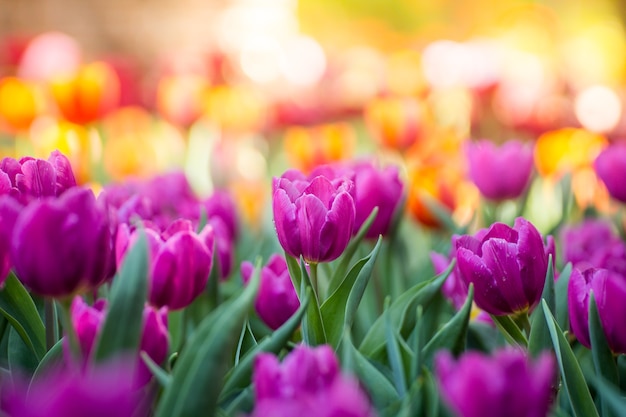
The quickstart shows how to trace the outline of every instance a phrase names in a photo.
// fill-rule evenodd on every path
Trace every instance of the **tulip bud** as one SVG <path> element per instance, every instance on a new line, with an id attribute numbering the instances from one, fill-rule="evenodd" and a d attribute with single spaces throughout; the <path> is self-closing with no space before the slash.
<path id="1" fill-rule="evenodd" d="M 609 346 L 614 353 L 626 354 L 626 335 L 623 331 L 623 319 L 626 315 L 626 279 L 622 276 L 605 269 L 589 268 L 581 272 L 575 268 L 572 272 L 568 286 L 568 309 L 572 331 L 581 344 L 591 349 L 589 330 L 589 299 L 591 291 L 593 291 L 596 302 L 601 325 Z"/>
<path id="2" fill-rule="evenodd" d="M 11 255 L 17 276 L 24 285 L 34 292 L 43 296 L 60 297 L 68 296 L 77 291 L 95 288 L 109 278 L 112 246 L 108 215 L 97 203 L 92 190 L 75 186 L 56 199 L 45 199 L 32 202 L 22 211 L 17 219 L 13 232 Z"/>
<path id="3" fill-rule="evenodd" d="M 533 157 L 532 148 L 518 141 L 510 140 L 498 148 L 491 141 L 483 140 L 468 144 L 466 151 L 469 164 L 469 173 L 470 177 L 483 196 L 494 201 L 500 201 L 519 197 L 528 185 L 533 167 Z"/>
<path id="4" fill-rule="evenodd" d="M 456 241 L 458 267 L 466 286 L 473 282 L 475 290 L 475 304 L 490 314 L 499 315 L 515 314 L 532 310 L 539 302 L 544 286 L 548 263 L 548 251 L 539 232 L 530 222 L 522 218 L 517 218 L 513 228 L 501 223 L 494 223 L 486 232 L 482 238 L 467 235 L 459 237 Z"/>
<path id="5" fill-rule="evenodd" d="M 157 307 L 167 307 L 174 310 L 186 307 L 205 289 L 212 266 L 212 251 L 214 236 L 212 227 L 208 224 L 199 235 L 194 232 L 190 220 L 179 219 L 173 223 L 161 234 L 151 228 L 145 228 L 148 243 L 150 262 L 150 273 L 149 300 L 151 304 Z M 121 225 L 118 230 L 116 245 L 116 257 L 119 268 L 128 250 L 133 245 L 138 236 L 137 231 L 130 231 L 129 225 Z"/>
<path id="6" fill-rule="evenodd" d="M 280 244 L 289 255 L 298 258 L 302 256 L 309 263 L 329 262 L 339 257 L 345 249 L 352 235 L 355 216 L 355 207 L 353 194 L 354 182 L 340 178 L 332 181 L 323 176 L 318 176 L 309 181 L 301 174 L 289 171 L 280 178 L 273 178 L 273 213 L 276 230 Z"/>
<path id="7" fill-rule="evenodd" d="M 83 364 L 88 364 L 93 353 L 93 347 L 102 329 L 106 315 L 107 299 L 99 299 L 91 306 L 87 305 L 81 297 L 77 296 L 73 300 L 70 310 L 71 320 L 79 344 Z M 167 326 L 167 312 L 164 308 L 157 310 L 150 306 L 146 305 L 143 312 L 143 323 L 139 350 L 144 351 L 155 363 L 160 364 L 166 359 L 169 345 L 169 338 Z M 136 382 L 141 387 L 150 381 L 152 374 L 143 360 L 137 357 L 136 368 Z M 70 347 L 66 337 L 64 347 L 66 361 L 71 363 Z"/>
<path id="8" fill-rule="evenodd" d="M 403 186 L 399 176 L 397 167 L 391 166 L 378 170 L 370 161 L 354 164 L 354 178 L 356 193 L 355 205 L 356 213 L 354 231 L 357 232 L 370 215 L 374 208 L 378 207 L 377 215 L 366 235 L 367 238 L 376 238 L 380 235 L 385 235 L 389 231 L 393 219 L 402 198 Z"/>
<path id="9" fill-rule="evenodd" d="M 372 417 L 374 413 L 366 396 L 360 388 L 358 382 L 340 373 L 338 361 L 331 347 L 327 345 L 312 348 L 302 345 L 295 348 L 284 360 L 282 364 L 271 354 L 259 354 L 255 361 L 253 378 L 255 393 L 255 408 L 251 416 L 256 417 L 271 415 L 310 417 L 328 417 L 348 415 L 356 417 Z"/>
<path id="10" fill-rule="evenodd" d="M 298 308 L 300 304 L 294 287 L 290 277 L 286 261 L 280 254 L 274 254 L 270 258 L 266 266 L 263 267 L 260 274 L 260 283 L 255 304 L 255 308 L 259 316 L 271 329 L 276 330 L 290 318 Z M 242 263 L 241 268 L 242 280 L 247 284 L 253 272 L 254 268 L 252 264 L 246 261 Z"/>
<path id="11" fill-rule="evenodd" d="M 626 175 L 626 146 L 622 145 L 614 145 L 608 147 L 599 154 L 594 163 L 594 166 L 597 174 L 606 186 L 610 195 L 617 200 L 626 204 L 626 187 L 623 180 Z"/>
<path id="12" fill-rule="evenodd" d="M 435 357 L 435 373 L 443 400 L 458 417 L 546 417 L 552 400 L 552 385 L 555 374 L 553 357 L 548 353 L 544 353 L 535 361 L 530 361 L 524 351 L 509 348 L 497 351 L 492 357 L 476 352 L 467 352 L 457 361 L 447 352 L 442 352 Z"/>

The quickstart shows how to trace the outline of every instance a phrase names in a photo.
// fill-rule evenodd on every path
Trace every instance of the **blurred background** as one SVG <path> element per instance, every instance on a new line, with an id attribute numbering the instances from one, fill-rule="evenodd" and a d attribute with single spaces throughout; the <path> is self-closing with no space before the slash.
<path id="1" fill-rule="evenodd" d="M 383 161 L 398 162 L 410 184 L 436 195 L 443 177 L 451 184 L 464 177 L 463 163 L 450 156 L 461 154 L 463 141 L 480 138 L 501 142 L 514 138 L 543 144 L 534 157 L 539 174 L 548 176 L 576 166 L 584 201 L 596 201 L 596 178 L 588 168 L 600 148 L 625 136 L 626 122 L 623 113 L 626 73 L 626 2 L 615 0 L 490 1 L 486 0 L 104 0 L 0 0 L 0 156 L 46 156 L 55 148 L 69 155 L 80 182 L 92 184 L 95 190 L 109 182 L 133 178 L 147 178 L 171 169 L 184 169 L 198 194 L 207 194 L 217 187 L 229 187 L 241 195 L 241 204 L 253 216 L 270 177 L 290 166 L 309 171 L 318 164 L 375 152 Z M 473 201 L 465 187 L 448 186 L 467 194 L 457 201 Z M 566 159 L 562 156 L 578 149 L 585 149 Z"/>

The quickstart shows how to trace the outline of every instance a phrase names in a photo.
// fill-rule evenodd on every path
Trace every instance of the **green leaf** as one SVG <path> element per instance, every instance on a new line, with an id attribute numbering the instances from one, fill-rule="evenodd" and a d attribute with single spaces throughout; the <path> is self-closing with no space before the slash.
<path id="1" fill-rule="evenodd" d="M 381 244 L 382 238 L 379 238 L 376 245 L 368 255 L 357 262 L 343 280 L 340 285 L 321 306 L 320 310 L 329 345 L 330 344 L 336 349 L 340 342 L 344 328 L 350 328 L 355 318 L 356 312 L 372 274 L 373 270 Z"/>
<path id="2" fill-rule="evenodd" d="M 379 211 L 378 207 L 375 207 L 362 225 L 357 233 L 347 246 L 342 255 L 339 264 L 333 274 L 329 284 L 328 292 L 332 294 L 340 285 L 345 276 L 353 257 L 361 243 L 374 221 Z"/>
<path id="3" fill-rule="evenodd" d="M 215 415 L 218 397 L 222 387 L 221 381 L 230 367 L 232 359 L 232 353 L 238 338 L 241 327 L 254 301 L 259 284 L 260 267 L 261 263 L 260 258 L 256 263 L 253 276 L 245 289 L 236 299 L 225 302 L 212 312 L 202 321 L 189 341 L 186 348 L 180 355 L 173 370 L 171 382 L 164 391 L 156 411 L 156 417 L 189 417 L 201 415 Z"/>
<path id="4" fill-rule="evenodd" d="M 4 284 L 4 288 L 0 292 L 0 312 L 9 322 L 15 329 L 26 345 L 32 352 L 38 361 L 42 359 L 46 353 L 45 328 L 34 302 L 28 292 L 11 271 Z"/>
<path id="5" fill-rule="evenodd" d="M 618 385 L 618 371 L 616 361 L 609 346 L 604 333 L 598 312 L 593 292 L 591 292 L 589 302 L 589 313 L 588 320 L 591 345 L 591 351 L 597 376 L 603 376 L 609 382 L 614 385 Z M 602 415 L 605 417 L 610 417 L 613 415 L 610 411 L 610 406 L 607 398 L 602 397 Z"/>
<path id="6" fill-rule="evenodd" d="M 309 303 L 302 325 L 303 338 L 306 344 L 310 346 L 318 346 L 326 343 L 327 339 L 318 301 L 318 300 L 313 290 L 313 302 Z M 301 293 L 305 293 L 308 287 L 312 289 L 310 278 L 303 260 L 301 259 L 300 263 L 301 277 Z"/>
<path id="7" fill-rule="evenodd" d="M 416 310 L 416 327 L 413 339 L 413 353 L 414 351 L 413 361 L 411 364 L 411 369 L 410 376 L 411 380 L 416 380 L 420 374 L 423 364 L 423 348 L 426 344 L 425 339 L 426 337 L 424 332 L 423 313 L 423 309 L 421 305 L 419 305 Z"/>
<path id="8" fill-rule="evenodd" d="M 95 360 L 101 362 L 111 358 L 123 352 L 138 352 L 143 322 L 143 313 L 147 290 L 148 264 L 148 250 L 146 234 L 140 229 L 139 237 L 126 256 L 119 275 L 114 278 L 111 291 L 106 317 L 95 347 Z"/>
<path id="9" fill-rule="evenodd" d="M 460 310 L 441 328 L 424 348 L 422 354 L 423 361 L 426 366 L 431 366 L 433 357 L 436 352 L 442 349 L 450 350 L 456 356 L 465 349 L 465 344 L 470 318 L 473 300 L 474 290 L 473 284 L 470 284 L 468 295 L 464 304 Z"/>
<path id="10" fill-rule="evenodd" d="M 13 375 L 18 375 L 23 374 L 32 375 L 38 366 L 38 361 L 31 351 L 21 338 L 14 328 L 11 328 L 9 333 L 8 350 L 8 358 L 10 370 Z"/>
<path id="11" fill-rule="evenodd" d="M 302 272 L 300 270 L 299 261 L 295 258 L 285 252 L 285 257 L 288 267 L 289 274 L 293 284 L 300 298 L 304 295 L 300 293 Z"/>
<path id="12" fill-rule="evenodd" d="M 390 300 L 388 296 L 385 301 L 385 309 L 383 315 L 385 322 L 385 333 L 387 341 L 387 352 L 392 372 L 394 385 L 401 399 L 405 396 L 407 390 L 404 372 L 404 366 L 395 332 L 395 330 L 392 325 L 389 313 L 389 306 Z"/>
<path id="13" fill-rule="evenodd" d="M 63 345 L 64 339 L 62 338 L 50 349 L 39 363 L 36 369 L 33 374 L 31 381 L 35 380 L 52 367 L 61 365 L 63 362 Z"/>
<path id="14" fill-rule="evenodd" d="M 568 296 L 568 287 L 573 265 L 569 262 L 563 269 L 555 284 L 555 306 L 556 310 L 553 310 L 558 323 L 561 329 L 569 329 Z"/>
<path id="15" fill-rule="evenodd" d="M 240 337 L 238 342 L 236 351 L 235 356 L 235 367 L 237 366 L 242 356 L 251 349 L 258 345 L 258 343 L 253 333 L 248 320 L 246 320 L 243 325 Z"/>
<path id="16" fill-rule="evenodd" d="M 525 336 L 520 328 L 510 316 L 500 316 L 490 315 L 493 321 L 496 326 L 501 332 L 505 338 L 509 343 L 521 346 L 525 348 L 528 346 L 528 342 Z"/>
<path id="17" fill-rule="evenodd" d="M 532 324 L 528 344 L 528 351 L 533 357 L 537 357 L 542 351 L 552 348 L 552 344 L 543 311 L 543 306 L 541 303 L 535 310 L 532 315 Z M 552 255 L 549 256 L 548 267 L 542 297 L 551 311 L 555 311 L 556 305 L 555 296 L 554 271 L 552 261 Z"/>
<path id="18" fill-rule="evenodd" d="M 576 417 L 599 417 L 588 387 L 579 364 L 570 346 L 558 324 L 548 308 L 546 302 L 542 299 L 542 304 L 546 321 L 549 329 L 561 374 L 564 383 L 567 388 L 571 405 Z"/>
<path id="19" fill-rule="evenodd" d="M 623 416 L 624 412 L 626 409 L 626 398 L 622 392 L 613 384 L 609 382 L 600 375 L 591 375 L 590 378 L 591 382 L 596 388 L 603 401 L 612 411 L 612 415 Z M 605 417 L 605 413 L 601 415 Z"/>
<path id="20" fill-rule="evenodd" d="M 424 415 L 429 416 L 435 416 L 439 415 L 439 408 L 440 402 L 439 397 L 439 393 L 436 382 L 433 375 L 430 371 L 426 370 L 424 377 L 424 382 L 425 380 L 423 391 L 424 399 L 425 411 Z"/>
<path id="21" fill-rule="evenodd" d="M 399 399 L 398 393 L 389 379 L 352 345 L 355 370 L 357 376 L 366 388 L 372 399 L 373 403 L 377 409 L 383 409 Z"/>
<path id="22" fill-rule="evenodd" d="M 225 378 L 225 382 L 220 397 L 220 401 L 230 395 L 233 391 L 244 388 L 249 385 L 252 372 L 253 362 L 258 353 L 267 352 L 278 354 L 282 348 L 286 345 L 302 320 L 312 297 L 311 290 L 308 290 L 298 310 L 279 328 L 273 332 L 271 336 L 263 340 L 254 348 L 244 355 L 238 364 L 229 371 Z"/>
<path id="23" fill-rule="evenodd" d="M 156 363 L 152 359 L 145 351 L 141 351 L 140 354 L 141 358 L 154 376 L 158 383 L 164 388 L 168 386 L 171 382 L 171 376 L 162 368 Z"/>
<path id="24" fill-rule="evenodd" d="M 389 311 L 390 319 L 393 326 L 398 329 L 402 337 L 407 337 L 415 326 L 415 315 L 411 313 L 416 310 L 418 305 L 422 305 L 425 310 L 432 300 L 439 292 L 441 287 L 455 266 L 454 260 L 444 272 L 436 276 L 425 282 L 419 283 L 409 289 L 391 304 Z M 372 357 L 385 349 L 385 324 L 384 319 L 381 315 L 376 321 L 367 333 L 359 347 L 359 351 L 367 357 Z"/>

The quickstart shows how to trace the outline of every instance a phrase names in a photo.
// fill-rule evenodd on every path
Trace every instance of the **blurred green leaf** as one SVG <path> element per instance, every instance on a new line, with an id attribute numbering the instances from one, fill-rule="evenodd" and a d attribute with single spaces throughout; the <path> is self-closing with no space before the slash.
<path id="1" fill-rule="evenodd" d="M 618 372 L 616 360 L 613 355 L 605 336 L 598 312 L 594 294 L 591 292 L 589 300 L 589 314 L 588 319 L 591 347 L 591 351 L 596 374 L 604 378 L 613 385 L 617 385 L 618 381 Z M 609 400 L 602 396 L 602 414 L 605 417 L 610 417 L 614 415 L 610 410 Z"/>
<path id="2" fill-rule="evenodd" d="M 542 306 L 555 351 L 563 382 L 566 385 L 573 411 L 577 417 L 599 417 L 593 400 L 577 359 L 558 324 L 547 306 L 546 302 L 542 299 Z"/>
<path id="3" fill-rule="evenodd" d="M 326 343 L 327 339 L 323 321 L 320 310 L 319 302 L 311 284 L 310 278 L 303 260 L 301 258 L 300 265 L 300 269 L 302 273 L 301 278 L 301 294 L 304 294 L 310 287 L 312 291 L 312 302 L 308 303 L 307 311 L 302 323 L 302 328 L 303 338 L 306 344 L 310 346 L 317 346 Z"/>
<path id="4" fill-rule="evenodd" d="M 155 378 L 161 387 L 167 387 L 171 382 L 171 375 L 169 374 L 156 363 L 152 359 L 145 351 L 141 351 L 140 356 Z"/>
<path id="5" fill-rule="evenodd" d="M 31 381 L 34 381 L 44 373 L 50 370 L 52 367 L 61 365 L 63 362 L 63 345 L 64 339 L 62 338 L 50 349 L 39 363 L 37 367 L 32 376 Z"/>
<path id="6" fill-rule="evenodd" d="M 496 326 L 501 332 L 505 338 L 509 343 L 521 346 L 526 348 L 528 344 L 526 337 L 520 328 L 510 316 L 500 316 L 490 315 L 493 321 Z"/>
<path id="7" fill-rule="evenodd" d="M 303 295 L 300 292 L 301 287 L 302 273 L 300 270 L 299 261 L 285 252 L 285 257 L 288 267 L 289 274 L 295 289 L 298 293 L 300 300 Z"/>
<path id="8" fill-rule="evenodd" d="M 417 284 L 409 289 L 391 304 L 389 310 L 390 320 L 393 327 L 399 329 L 400 334 L 404 337 L 408 336 L 415 326 L 415 315 L 411 313 L 415 311 L 418 305 L 422 305 L 425 310 L 433 299 L 439 292 L 441 287 L 455 266 L 454 260 L 444 272 L 436 276 L 425 282 Z M 376 354 L 385 349 L 385 322 L 381 315 L 372 326 L 364 338 L 359 348 L 360 353 L 368 357 L 372 357 Z"/>
<path id="9" fill-rule="evenodd" d="M 147 292 L 148 268 L 148 252 L 147 239 L 144 231 L 139 231 L 139 237 L 125 257 L 120 273 L 113 280 L 106 317 L 99 336 L 95 344 L 95 359 L 102 362 L 122 353 L 137 353 L 142 331 L 144 306 Z"/>
<path id="10" fill-rule="evenodd" d="M 336 349 L 340 342 L 344 328 L 350 328 L 355 318 L 356 312 L 372 274 L 373 270 L 381 244 L 382 238 L 379 238 L 376 245 L 370 253 L 354 265 L 348 274 L 343 280 L 340 285 L 320 307 L 320 311 L 326 333 L 328 342 Z"/>
<path id="11" fill-rule="evenodd" d="M 568 287 L 573 265 L 569 262 L 563 269 L 556 282 L 555 283 L 555 306 L 556 310 L 554 311 L 558 324 L 561 329 L 569 329 L 568 296 Z"/>
<path id="12" fill-rule="evenodd" d="M 389 313 L 389 297 L 385 301 L 385 309 L 383 315 L 385 322 L 385 332 L 387 343 L 386 343 L 389 362 L 392 372 L 394 385 L 401 399 L 405 396 L 407 390 L 405 377 L 403 360 L 400 354 L 400 350 L 395 332 L 395 328 L 392 325 Z"/>
<path id="13" fill-rule="evenodd" d="M 378 213 L 378 207 L 375 207 L 360 228 L 356 235 L 351 240 L 341 256 L 338 265 L 333 274 L 329 284 L 328 293 L 332 294 L 344 281 L 351 261 L 365 236 L 375 219 Z"/>
<path id="14" fill-rule="evenodd" d="M 201 415 L 215 415 L 218 397 L 222 389 L 221 381 L 231 366 L 232 353 L 238 338 L 240 329 L 254 301 L 259 282 L 261 259 L 256 262 L 253 276 L 244 291 L 235 299 L 222 304 L 201 322 L 196 331 L 188 342 L 187 347 L 180 355 L 173 370 L 171 383 L 164 390 L 156 411 L 156 417 L 189 417 Z"/>
<path id="15" fill-rule="evenodd" d="M 543 311 L 543 304 L 540 303 L 532 314 L 532 323 L 528 345 L 528 351 L 533 357 L 537 357 L 541 352 L 552 347 L 552 343 Z M 551 312 L 555 311 L 556 305 L 555 297 L 554 270 L 552 262 L 552 257 L 550 254 L 548 265 L 542 296 Z"/>
<path id="16" fill-rule="evenodd" d="M 5 281 L 3 289 L 0 292 L 0 312 L 9 322 L 15 329 L 26 345 L 32 352 L 38 361 L 42 359 L 46 353 L 45 328 L 34 302 L 27 290 L 22 285 L 12 272 L 11 272 Z"/>
<path id="17" fill-rule="evenodd" d="M 263 352 L 268 352 L 277 354 L 283 349 L 302 320 L 312 297 L 311 290 L 308 290 L 298 310 L 279 328 L 273 332 L 271 336 L 263 340 L 251 350 L 243 356 L 239 363 L 234 367 L 230 369 L 226 375 L 224 386 L 220 395 L 220 402 L 235 390 L 245 388 L 250 382 L 254 360 L 257 354 Z"/>
<path id="18" fill-rule="evenodd" d="M 13 376 L 20 375 L 32 375 L 36 369 L 39 362 L 28 346 L 25 343 L 14 328 L 11 328 L 9 333 L 8 350 L 8 360 L 10 369 Z"/>
<path id="19" fill-rule="evenodd" d="M 596 388 L 600 396 L 607 405 L 612 411 L 612 415 L 623 416 L 626 409 L 626 398 L 622 392 L 613 384 L 609 382 L 601 375 L 593 376 L 590 377 L 591 382 Z M 605 417 L 604 413 L 602 417 Z"/>
<path id="20" fill-rule="evenodd" d="M 431 366 L 434 355 L 438 350 L 445 349 L 449 350 L 456 356 L 465 349 L 465 344 L 469 323 L 473 301 L 474 289 L 473 284 L 470 284 L 468 295 L 464 304 L 460 310 L 440 329 L 424 348 L 422 353 L 423 363 L 427 366 Z"/>

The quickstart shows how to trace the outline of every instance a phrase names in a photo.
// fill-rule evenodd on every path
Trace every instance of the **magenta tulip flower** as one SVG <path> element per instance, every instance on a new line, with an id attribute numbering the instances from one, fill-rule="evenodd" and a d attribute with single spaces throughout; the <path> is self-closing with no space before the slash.
<path id="1" fill-rule="evenodd" d="M 19 214 L 23 207 L 13 198 L 7 195 L 0 195 L 0 287 L 3 284 L 8 274 L 12 267 L 12 263 L 10 255 L 12 240 L 12 235 L 15 223 Z"/>
<path id="2" fill-rule="evenodd" d="M 57 198 L 49 198 L 31 202 L 19 215 L 14 226 L 11 250 L 11 256 L 17 276 L 26 287 L 39 295 L 55 297 L 69 296 L 77 291 L 95 288 L 111 277 L 112 268 L 111 264 L 112 239 L 107 212 L 97 204 L 93 193 L 89 188 L 73 187 Z"/>
<path id="3" fill-rule="evenodd" d="M 469 173 L 470 177 L 483 196 L 491 200 L 500 201 L 519 197 L 527 187 L 531 176 L 533 164 L 533 154 L 532 149 L 521 142 L 513 140 L 509 140 L 499 147 L 487 140 L 468 143 L 466 152 L 469 164 Z"/>
<path id="4" fill-rule="evenodd" d="M 260 282 L 255 304 L 255 308 L 259 316 L 271 329 L 275 330 L 287 321 L 295 312 L 298 308 L 300 304 L 298 297 L 290 277 L 287 264 L 283 256 L 274 253 L 260 272 Z M 243 281 L 247 284 L 254 270 L 252 263 L 246 261 L 241 264 L 241 273 Z"/>
<path id="5" fill-rule="evenodd" d="M 363 417 L 373 417 L 375 414 L 365 394 L 360 388 L 357 381 L 340 373 L 338 361 L 331 347 L 327 345 L 312 348 L 302 345 L 295 348 L 280 364 L 277 358 L 270 354 L 259 354 L 255 361 L 253 378 L 255 394 L 255 407 L 250 417 L 272 416 L 283 417 L 293 416 L 306 417 L 331 417 L 340 416 Z"/>
<path id="6" fill-rule="evenodd" d="M 230 239 L 235 240 L 238 234 L 238 227 L 237 208 L 234 200 L 231 194 L 225 190 L 216 190 L 213 194 L 200 203 L 204 209 L 207 217 L 209 219 L 216 217 L 220 218 L 224 223 Z"/>
<path id="7" fill-rule="evenodd" d="M 626 204 L 626 185 L 623 180 L 626 176 L 626 145 L 619 144 L 610 146 L 602 151 L 595 160 L 594 164 L 595 170 L 598 176 L 605 184 L 610 195 L 617 200 Z"/>
<path id="8" fill-rule="evenodd" d="M 474 301 L 479 308 L 493 315 L 508 315 L 532 310 L 540 300 L 544 285 L 548 263 L 548 250 L 545 246 L 541 235 L 530 222 L 522 218 L 517 218 L 513 228 L 501 223 L 494 223 L 486 232 L 482 238 L 466 235 L 456 239 L 457 261 L 461 276 L 467 286 L 472 283 L 475 289 Z"/>
<path id="9" fill-rule="evenodd" d="M 25 204 L 35 199 L 60 195 L 68 189 L 77 185 L 69 160 L 58 151 L 54 151 L 47 160 L 24 157 L 18 161 L 11 158 L 4 158 L 0 163 L 0 194 L 9 194 Z"/>
<path id="10" fill-rule="evenodd" d="M 92 367 L 87 370 L 77 366 L 61 367 L 54 367 L 52 371 L 37 378 L 29 385 L 26 380 L 12 386 L 9 379 L 3 380 L 0 389 L 0 414 L 13 417 L 124 417 L 145 416 L 147 412 L 144 391 L 140 390 L 133 376 L 132 368 L 127 361 L 117 361 Z"/>
<path id="11" fill-rule="evenodd" d="M 626 354 L 626 334 L 624 330 L 623 322 L 626 315 L 626 277 L 604 269 L 590 268 L 582 271 L 573 268 L 568 287 L 568 306 L 571 328 L 577 339 L 586 347 L 591 348 L 588 322 L 589 312 L 589 298 L 592 290 L 595 298 L 601 324 L 609 346 L 614 353 Z"/>
<path id="12" fill-rule="evenodd" d="M 91 306 L 87 305 L 81 297 L 77 296 L 73 299 L 70 311 L 71 319 L 80 347 L 82 362 L 86 366 L 90 361 L 94 344 L 101 331 L 106 315 L 107 299 L 99 299 Z M 167 357 L 169 342 L 169 336 L 167 326 L 167 310 L 163 308 L 158 310 L 146 305 L 143 312 L 143 323 L 139 349 L 147 354 L 157 364 L 162 363 Z M 144 385 L 150 381 L 152 374 L 142 359 L 137 357 L 135 369 L 136 379 L 138 386 Z M 69 343 L 66 337 L 64 344 L 64 351 L 66 362 L 71 363 L 71 355 Z"/>
<path id="13" fill-rule="evenodd" d="M 379 170 L 370 162 L 362 162 L 354 165 L 354 179 L 356 191 L 356 197 L 355 201 L 356 215 L 354 229 L 355 233 L 359 230 L 374 208 L 378 207 L 377 216 L 365 237 L 376 239 L 380 235 L 386 235 L 390 228 L 395 214 L 399 208 L 403 191 L 403 185 L 400 179 L 397 167 L 391 166 Z"/>
<path id="14" fill-rule="evenodd" d="M 535 361 L 531 361 L 524 351 L 510 348 L 497 351 L 491 357 L 479 352 L 466 352 L 457 361 L 447 352 L 439 353 L 435 358 L 435 372 L 442 399 L 454 413 L 456 417 L 547 417 L 552 400 L 552 386 L 555 376 L 555 362 L 550 353 L 544 353 Z"/>
<path id="15" fill-rule="evenodd" d="M 149 302 L 156 307 L 167 307 L 172 310 L 182 309 L 190 304 L 205 288 L 208 281 L 212 263 L 214 233 L 211 226 L 207 225 L 199 235 L 195 233 L 189 220 L 180 219 L 172 223 L 164 232 L 160 233 L 151 228 L 145 228 L 148 244 L 151 267 L 150 271 Z M 129 226 L 125 224 L 119 227 L 116 245 L 116 257 L 119 268 L 127 251 L 137 239 L 138 235 L 136 230 L 131 233 Z"/>
<path id="16" fill-rule="evenodd" d="M 329 262 L 339 257 L 345 249 L 352 235 L 355 217 L 354 183 L 345 177 L 332 180 L 320 175 L 309 181 L 298 171 L 289 171 L 281 177 L 273 179 L 273 213 L 276 230 L 280 244 L 289 255 L 298 258 L 303 257 L 308 263 Z"/>

